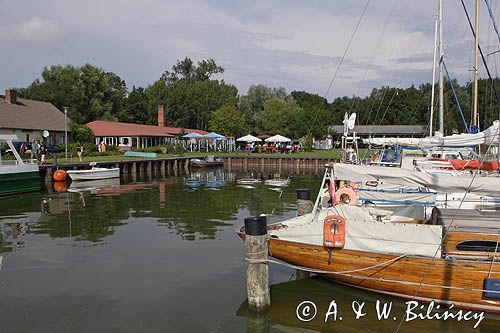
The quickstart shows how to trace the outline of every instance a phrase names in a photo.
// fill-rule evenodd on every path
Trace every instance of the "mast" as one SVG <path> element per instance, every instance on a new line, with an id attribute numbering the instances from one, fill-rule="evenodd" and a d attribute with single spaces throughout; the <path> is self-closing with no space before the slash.
<path id="1" fill-rule="evenodd" d="M 438 18 L 436 15 L 435 24 L 434 44 L 433 65 L 432 85 L 431 92 L 431 96 L 430 117 L 430 123 L 429 130 L 430 128 L 429 136 L 433 137 L 433 120 L 434 106 L 435 88 L 435 84 L 436 64 L 437 44 L 438 22 Z"/>
<path id="2" fill-rule="evenodd" d="M 439 130 L 443 136 L 444 134 L 444 90 L 443 67 L 443 60 L 444 56 L 443 47 L 443 30 L 442 21 L 443 17 L 442 8 L 442 0 L 438 0 L 438 10 L 439 32 L 439 64 Z"/>
<path id="3" fill-rule="evenodd" d="M 474 128 L 473 133 L 477 133 L 479 129 L 478 128 L 478 60 L 479 38 L 479 0 L 476 0 L 475 33 L 475 54 L 474 77 L 474 90 L 473 123 Z"/>

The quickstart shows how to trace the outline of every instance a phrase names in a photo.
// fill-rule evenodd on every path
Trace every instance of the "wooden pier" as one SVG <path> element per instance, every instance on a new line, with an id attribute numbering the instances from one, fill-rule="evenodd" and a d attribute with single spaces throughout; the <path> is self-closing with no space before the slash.
<path id="1" fill-rule="evenodd" d="M 239 156 L 223 157 L 225 170 L 231 172 L 258 172 L 301 173 L 319 173 L 323 172 L 325 164 L 329 162 L 336 162 L 338 159 L 330 158 L 305 158 L 298 156 L 274 156 L 264 157 L 260 156 L 254 157 L 250 155 L 246 156 Z"/>
<path id="2" fill-rule="evenodd" d="M 321 173 L 324 169 L 324 165 L 329 162 L 336 161 L 335 159 L 319 158 L 305 158 L 298 156 L 270 156 L 268 157 L 247 155 L 249 156 L 223 156 L 224 164 L 224 169 L 229 172 L 267 172 L 300 173 Z M 103 167 L 107 168 L 116 167 L 120 167 L 120 174 L 123 175 L 142 173 L 148 175 L 154 174 L 159 176 L 174 175 L 188 171 L 191 159 L 202 158 L 202 156 L 190 156 L 188 157 L 177 157 L 169 158 L 108 161 L 94 162 L 97 167 Z M 80 163 L 66 163 L 39 165 L 41 181 L 51 182 L 53 173 L 56 169 L 69 170 L 78 170 L 90 168 L 89 162 Z"/>
<path id="3" fill-rule="evenodd" d="M 110 161 L 94 162 L 97 167 L 102 167 L 107 168 L 116 167 L 120 168 L 120 175 L 135 175 L 136 173 L 150 175 L 155 174 L 164 177 L 168 175 L 177 175 L 188 171 L 189 169 L 190 160 L 197 157 L 181 157 L 158 159 L 123 160 L 121 161 Z M 69 164 L 61 163 L 57 165 L 53 164 L 47 165 L 39 165 L 41 181 L 49 182 L 53 181 L 52 176 L 54 171 L 58 169 L 67 170 L 75 170 L 90 169 L 89 162 L 83 163 L 73 163 Z"/>

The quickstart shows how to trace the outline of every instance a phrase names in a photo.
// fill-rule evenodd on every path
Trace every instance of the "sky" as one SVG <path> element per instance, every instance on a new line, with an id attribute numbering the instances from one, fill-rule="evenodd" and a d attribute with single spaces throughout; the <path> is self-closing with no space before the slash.
<path id="1" fill-rule="evenodd" d="M 365 14 L 330 90 L 328 88 L 367 0 L 338 1 L 332 0 L 266 0 L 241 1 L 237 0 L 184 0 L 180 1 L 160 0 L 79 0 L 0 0 L 0 91 L 10 87 L 25 87 L 40 75 L 45 66 L 90 63 L 117 74 L 126 81 L 128 87 L 150 85 L 181 58 L 189 57 L 196 61 L 213 57 L 226 71 L 218 78 L 235 85 L 241 94 L 245 94 L 251 84 L 264 84 L 276 87 L 283 87 L 288 91 L 303 90 L 325 96 L 330 100 L 338 96 L 367 95 L 374 88 L 384 85 L 405 87 L 431 82 L 434 42 L 434 22 L 437 11 L 437 0 L 370 0 Z M 452 77 L 463 83 L 471 79 L 473 64 L 473 40 L 460 1 L 445 1 L 443 13 L 445 61 Z M 479 34 L 485 54 L 500 49 L 500 44 L 494 31 L 484 2 L 480 0 L 481 6 Z M 499 53 L 488 57 L 490 69 L 495 76 Z M 494 14 L 500 19 L 500 2 L 492 1 Z M 473 17 L 475 0 L 464 0 Z M 484 67 L 479 66 L 480 76 L 486 77 Z"/>

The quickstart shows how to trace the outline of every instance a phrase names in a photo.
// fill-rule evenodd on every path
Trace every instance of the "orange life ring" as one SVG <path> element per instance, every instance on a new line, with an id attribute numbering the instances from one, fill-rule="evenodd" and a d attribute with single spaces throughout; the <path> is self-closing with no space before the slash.
<path id="1" fill-rule="evenodd" d="M 324 246 L 328 248 L 343 248 L 345 244 L 345 220 L 342 216 L 331 215 L 324 218 Z"/>
<path id="2" fill-rule="evenodd" d="M 338 189 L 335 193 L 333 203 L 336 204 L 340 204 L 357 205 L 358 201 L 357 196 L 354 190 L 350 188 L 345 187 Z"/>

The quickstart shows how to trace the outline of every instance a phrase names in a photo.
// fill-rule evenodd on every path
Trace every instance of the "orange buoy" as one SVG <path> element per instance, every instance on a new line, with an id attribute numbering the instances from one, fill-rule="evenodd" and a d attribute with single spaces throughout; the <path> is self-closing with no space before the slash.
<path id="1" fill-rule="evenodd" d="M 67 190 L 68 186 L 66 182 L 64 181 L 55 181 L 53 185 L 55 191 L 60 192 L 65 192 Z"/>
<path id="2" fill-rule="evenodd" d="M 67 173 L 63 170 L 56 170 L 53 174 L 53 179 L 56 181 L 65 181 L 67 177 Z"/>

